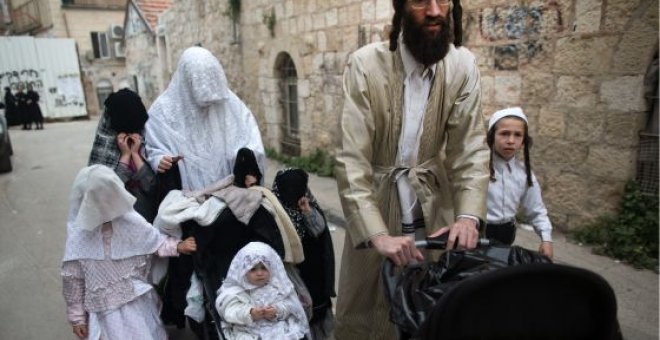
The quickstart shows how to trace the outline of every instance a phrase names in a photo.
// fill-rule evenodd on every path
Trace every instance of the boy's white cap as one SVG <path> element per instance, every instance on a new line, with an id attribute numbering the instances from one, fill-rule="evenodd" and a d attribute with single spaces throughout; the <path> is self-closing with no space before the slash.
<path id="1" fill-rule="evenodd" d="M 518 117 L 522 119 L 528 124 L 528 119 L 520 107 L 514 107 L 501 110 L 494 113 L 489 120 L 488 131 L 490 131 L 495 124 L 501 119 L 505 117 L 512 116 Z"/>

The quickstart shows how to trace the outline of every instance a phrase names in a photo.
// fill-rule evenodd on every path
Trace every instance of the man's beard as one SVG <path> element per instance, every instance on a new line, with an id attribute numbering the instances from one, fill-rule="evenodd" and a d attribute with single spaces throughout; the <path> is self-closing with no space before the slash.
<path id="1" fill-rule="evenodd" d="M 425 18 L 423 25 L 417 25 L 413 20 L 410 14 L 406 13 L 403 17 L 403 41 L 416 60 L 426 66 L 432 65 L 442 59 L 448 53 L 451 36 L 449 21 L 445 18 L 440 17 L 436 18 Z M 423 26 L 428 24 L 440 24 L 440 31 L 434 36 L 424 30 Z"/>

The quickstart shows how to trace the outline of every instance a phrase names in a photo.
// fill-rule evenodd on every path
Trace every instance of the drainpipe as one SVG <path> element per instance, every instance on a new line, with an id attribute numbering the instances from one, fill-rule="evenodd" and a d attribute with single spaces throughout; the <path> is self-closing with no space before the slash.
<path id="1" fill-rule="evenodd" d="M 71 37 L 69 28 L 68 21 L 66 15 L 66 11 L 64 10 L 60 7 L 60 11 L 61 11 L 64 24 L 65 29 L 66 37 L 69 38 Z"/>

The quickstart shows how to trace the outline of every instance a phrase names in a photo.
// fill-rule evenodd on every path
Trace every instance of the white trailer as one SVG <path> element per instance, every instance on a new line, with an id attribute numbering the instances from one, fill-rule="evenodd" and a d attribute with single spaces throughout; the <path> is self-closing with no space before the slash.
<path id="1" fill-rule="evenodd" d="M 45 118 L 62 118 L 87 116 L 85 97 L 82 85 L 78 55 L 74 39 L 52 38 L 37 38 L 26 36 L 12 36 L 8 37 L 0 37 L 0 90 L 9 86 L 14 94 L 18 89 L 19 85 L 26 87 L 29 83 L 40 96 L 40 107 Z"/>

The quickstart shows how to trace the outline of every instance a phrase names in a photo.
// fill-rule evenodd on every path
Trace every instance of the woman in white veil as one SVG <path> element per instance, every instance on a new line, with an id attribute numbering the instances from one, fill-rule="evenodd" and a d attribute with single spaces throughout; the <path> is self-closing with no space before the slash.
<path id="1" fill-rule="evenodd" d="M 181 174 L 182 190 L 200 190 L 231 174 L 235 155 L 240 148 L 246 147 L 254 151 L 263 174 L 265 152 L 256 120 L 248 108 L 228 87 L 226 76 L 218 59 L 209 51 L 200 47 L 192 47 L 185 50 L 181 56 L 177 68 L 168 87 L 157 99 L 149 110 L 149 117 L 145 129 L 146 146 L 149 163 L 155 171 L 162 173 L 170 169 L 176 161 L 175 156 L 183 156 L 182 160 L 178 163 Z"/>

